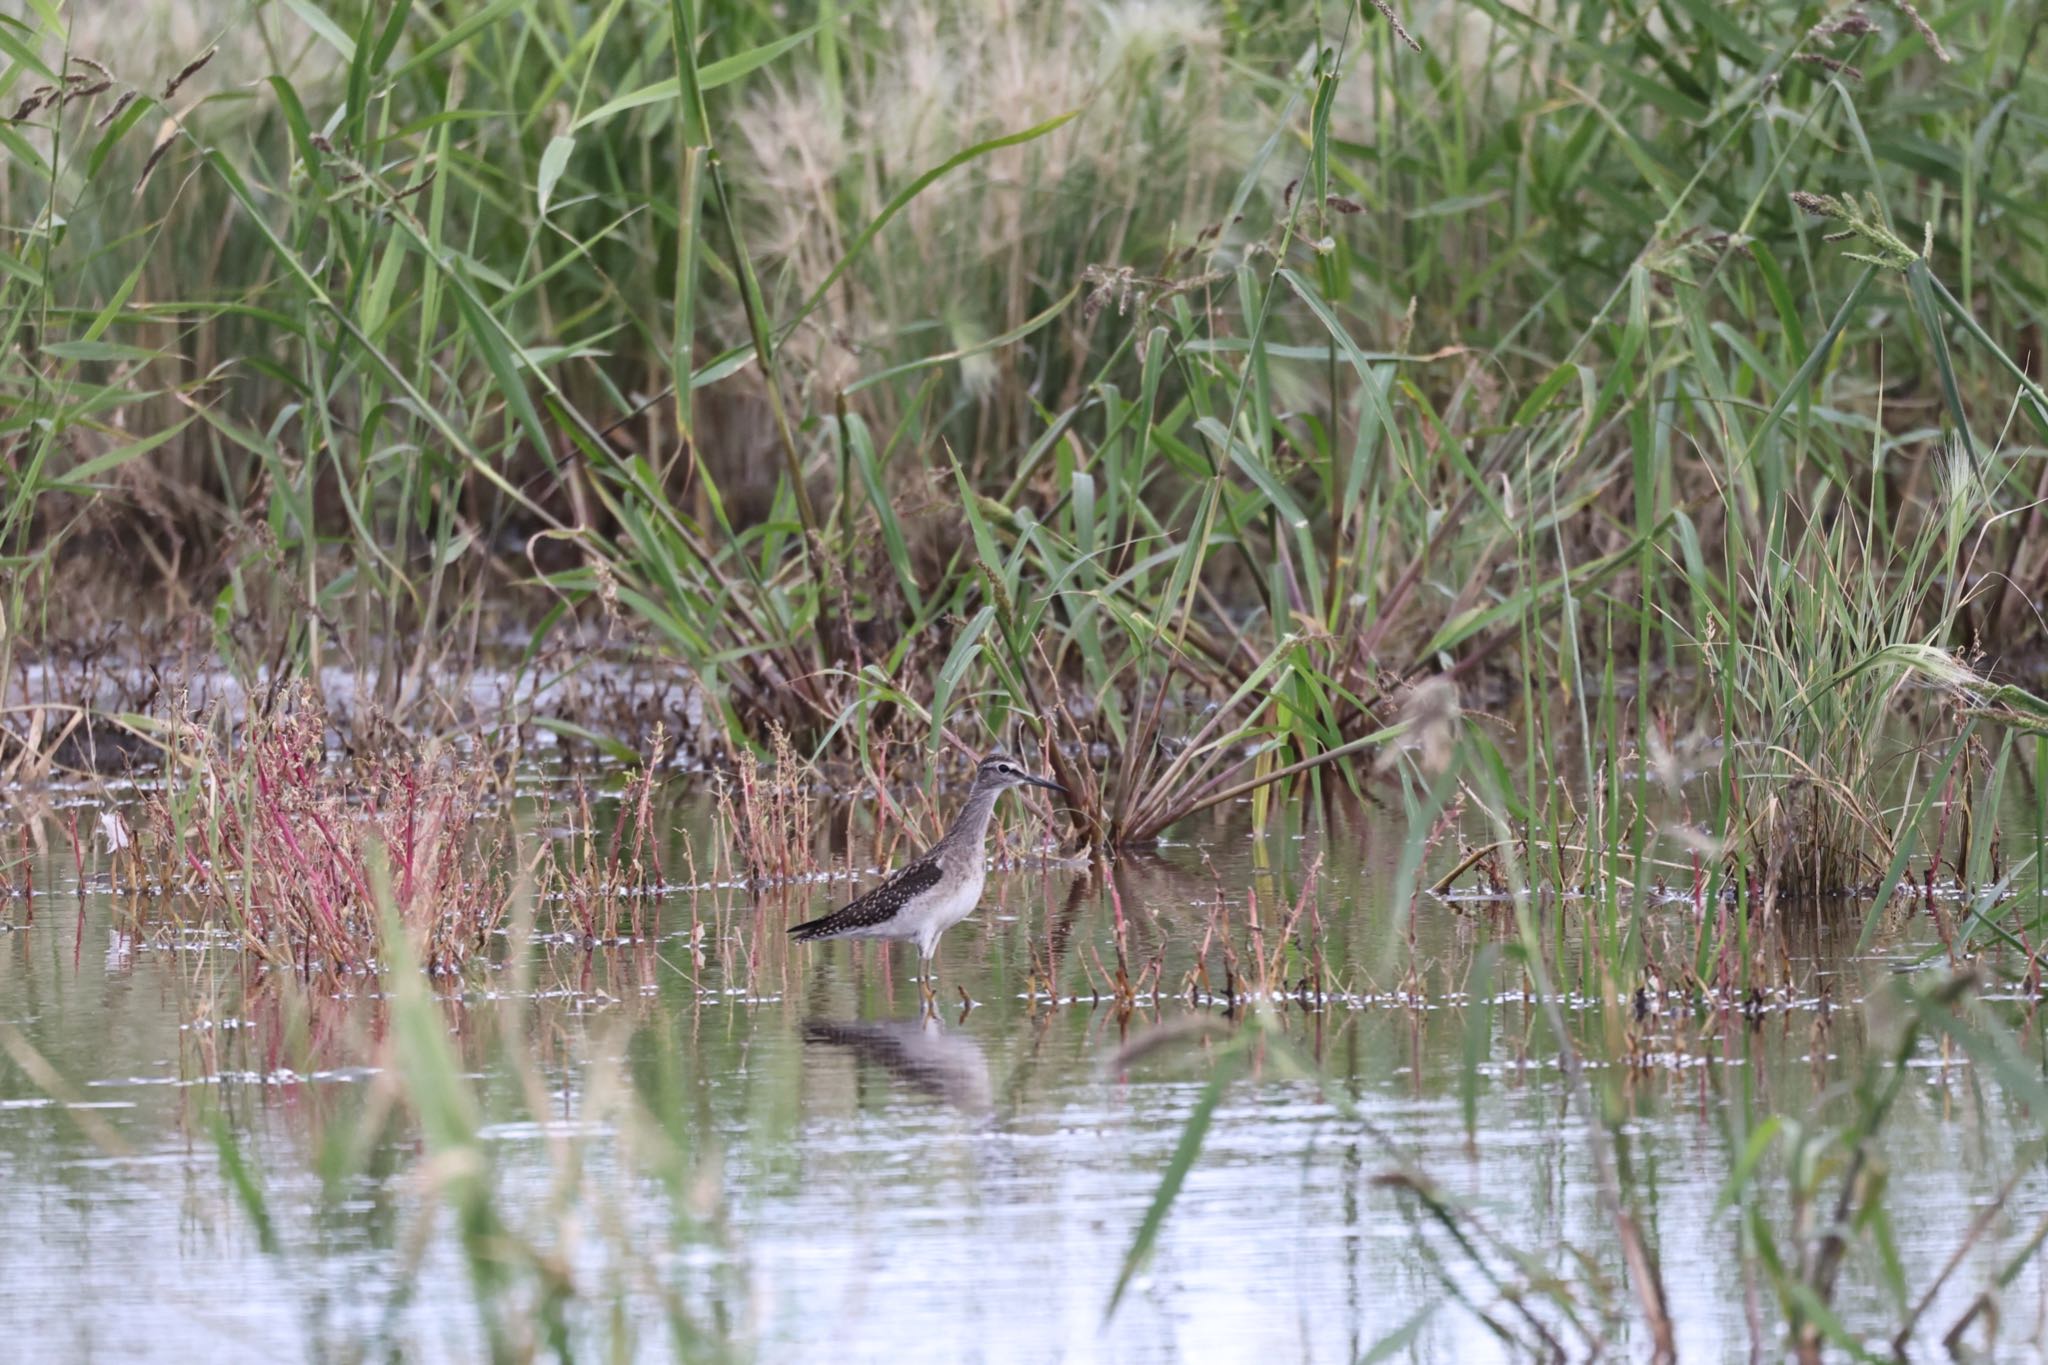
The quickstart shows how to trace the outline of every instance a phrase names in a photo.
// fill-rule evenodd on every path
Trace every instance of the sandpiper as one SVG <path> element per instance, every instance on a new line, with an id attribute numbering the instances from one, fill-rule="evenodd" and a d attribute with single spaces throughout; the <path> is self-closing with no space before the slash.
<path id="1" fill-rule="evenodd" d="M 1031 784 L 1065 794 L 1064 786 L 1029 773 L 1007 756 L 995 754 L 982 759 L 961 810 L 950 827 L 932 848 L 897 871 L 874 889 L 829 915 L 793 927 L 788 931 L 797 942 L 836 938 L 872 938 L 915 941 L 920 953 L 920 985 L 927 1003 L 933 999 L 929 978 L 930 963 L 941 934 L 976 908 L 986 877 L 985 838 L 994 804 L 1004 789 Z"/>

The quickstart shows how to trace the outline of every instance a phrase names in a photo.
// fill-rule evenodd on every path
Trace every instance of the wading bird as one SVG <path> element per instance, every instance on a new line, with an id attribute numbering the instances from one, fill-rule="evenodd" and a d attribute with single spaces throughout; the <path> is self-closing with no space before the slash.
<path id="1" fill-rule="evenodd" d="M 982 759 L 962 807 L 951 826 L 932 848 L 894 873 L 877 887 L 833 913 L 790 928 L 789 933 L 796 942 L 840 938 L 868 938 L 915 941 L 920 953 L 920 986 L 927 1004 L 934 999 L 930 979 L 931 960 L 941 934 L 976 909 L 986 879 L 986 836 L 994 804 L 1005 789 L 1029 784 L 1065 794 L 1066 789 L 1056 782 L 1030 774 L 1010 758 L 997 753 Z"/>

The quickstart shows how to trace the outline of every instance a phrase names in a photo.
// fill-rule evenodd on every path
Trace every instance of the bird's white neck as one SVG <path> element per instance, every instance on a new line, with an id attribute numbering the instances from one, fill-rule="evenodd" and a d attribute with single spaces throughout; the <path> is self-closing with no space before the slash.
<path id="1" fill-rule="evenodd" d="M 970 790 L 961 809 L 934 849 L 935 854 L 942 851 L 979 859 L 985 844 L 987 830 L 995 803 L 1004 788 L 977 782 Z"/>

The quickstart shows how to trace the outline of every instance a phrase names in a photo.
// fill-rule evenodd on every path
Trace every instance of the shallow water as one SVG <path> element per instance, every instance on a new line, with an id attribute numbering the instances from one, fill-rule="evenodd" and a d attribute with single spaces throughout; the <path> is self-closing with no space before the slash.
<path id="1" fill-rule="evenodd" d="M 992 874 L 986 908 L 943 942 L 941 1017 L 921 1021 L 909 950 L 837 944 L 790 950 L 779 929 L 843 901 L 845 883 L 667 893 L 646 942 L 592 952 L 557 942 L 534 949 L 530 988 L 506 967 L 436 989 L 474 1089 L 505 1215 L 558 1249 L 583 1295 L 569 1329 L 585 1348 L 611 1338 L 649 1360 L 677 1355 L 656 1290 L 670 1291 L 701 1335 L 681 1354 L 779 1359 L 1352 1360 L 1435 1304 L 1405 1354 L 1430 1362 L 1501 1359 L 1506 1349 L 1446 1285 L 1503 1319 L 1514 1314 L 1428 1218 L 1374 1179 L 1404 1162 L 1471 1203 L 1480 1227 L 1573 1281 L 1584 1304 L 1594 1275 L 1622 1284 L 1621 1250 L 1600 1201 L 1585 1127 L 1534 1005 L 1510 993 L 1479 1032 L 1465 989 L 1478 952 L 1511 932 L 1494 907 L 1422 898 L 1409 946 L 1389 898 L 1401 833 L 1382 813 L 1282 811 L 1262 842 L 1241 809 L 1181 831 L 1155 856 L 1126 859 L 1106 884 L 1084 868 L 1036 864 Z M 469 1271 L 445 1214 L 429 1218 L 417 1125 L 401 1119 L 323 1181 L 321 1167 L 380 1093 L 382 1001 L 307 994 L 244 965 L 219 939 L 132 922 L 91 868 L 81 897 L 68 848 L 36 856 L 36 897 L 0 907 L 0 1015 L 55 1075 L 30 1076 L 20 1048 L 0 1068 L 0 1340 L 35 1342 L 39 1359 L 476 1359 L 487 1352 Z M 1924 919 L 1898 912 L 1869 956 L 1852 955 L 1857 924 L 1793 936 L 1760 1012 L 1669 1011 L 1640 1020 L 1563 1000 L 1594 1096 L 1621 1118 L 1617 1160 L 1662 1265 L 1683 1360 L 1750 1359 L 1752 1293 L 1770 1360 L 1780 1356 L 1769 1288 L 1746 1286 L 1735 1215 L 1717 1202 L 1743 1140 L 1766 1119 L 1839 1124 L 1876 1030 L 1859 1002 L 1934 941 Z M 1899 1263 L 1917 1299 L 2039 1132 L 1987 1074 L 1923 1045 L 1882 1141 Z M 1324 998 L 1281 1002 L 1247 1079 L 1227 1090 L 1150 1263 L 1106 1318 L 1119 1267 L 1232 1029 L 1221 998 L 1190 1002 L 1190 972 L 1206 932 L 1233 942 L 1247 977 L 1253 903 L 1271 945 L 1311 865 L 1326 952 Z M 2048 1179 L 2027 1175 L 1926 1315 L 1930 1348 L 2048 1209 Z M 1837 1308 L 1857 1330 L 1886 1335 L 1899 1319 L 1866 1239 L 1850 1258 Z M 2003 1298 L 2002 1359 L 2036 1336 L 2048 1279 L 2031 1263 Z M 275 1239 L 270 1249 L 225 1171 L 218 1125 L 258 1175 Z M 1684 902 L 1648 909 L 1658 959 L 1683 960 L 1697 927 Z M 635 1123 L 662 1125 L 688 1155 L 672 1187 L 658 1179 Z M 1128 1013 L 1108 1001 L 1121 914 L 1139 1001 Z M 1122 1049 L 1148 1029 L 1195 1018 L 1213 1027 L 1132 1057 Z M 708 848 L 711 807 L 684 797 L 671 823 Z M 1288 1066 L 1292 1056 L 1317 1059 L 1351 1116 Z M 557 1205 L 567 1169 L 580 1175 L 569 1240 Z M 65 823 L 61 792 L 38 815 L 46 837 Z M 1463 1059 L 1478 1047 L 1468 1143 Z M 1613 1358 L 1647 1358 L 1647 1341 L 1622 1339 Z M 645 1102 L 643 1119 L 614 1100 L 624 1084 Z M 1208 985 L 1221 994 L 1221 949 L 1211 943 Z M 1574 1359 L 1588 1345 L 1550 1315 Z"/>

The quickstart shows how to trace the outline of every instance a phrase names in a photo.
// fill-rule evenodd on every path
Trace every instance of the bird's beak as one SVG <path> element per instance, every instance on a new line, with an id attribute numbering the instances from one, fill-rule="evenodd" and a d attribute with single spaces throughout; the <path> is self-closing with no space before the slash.
<path id="1" fill-rule="evenodd" d="M 1060 784 L 1049 779 L 1025 774 L 1023 779 L 1030 784 L 1057 792 L 1063 795 L 1070 794 L 1066 788 Z"/>

